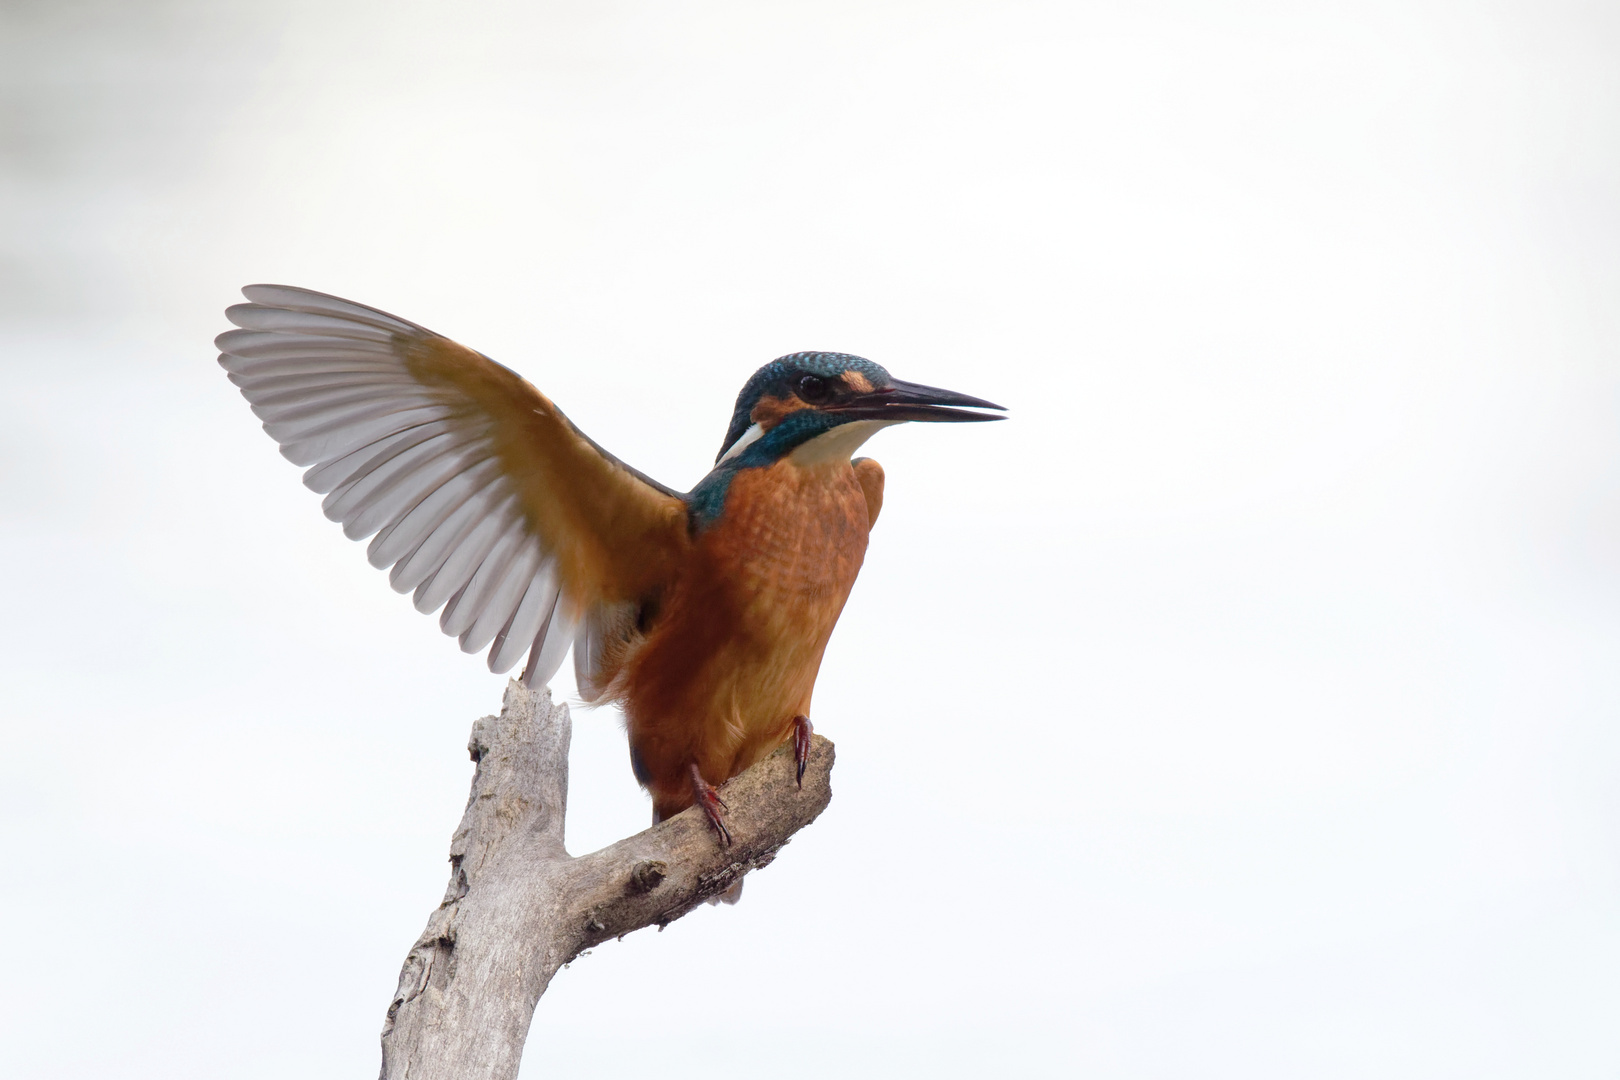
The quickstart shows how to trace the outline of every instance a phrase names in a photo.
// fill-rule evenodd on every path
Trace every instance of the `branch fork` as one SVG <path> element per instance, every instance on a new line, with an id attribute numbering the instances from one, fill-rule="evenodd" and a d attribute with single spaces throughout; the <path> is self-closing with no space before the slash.
<path id="1" fill-rule="evenodd" d="M 451 842 L 451 877 L 443 900 L 405 960 L 383 1031 L 381 1080 L 505 1080 L 516 1077 L 533 1011 L 556 971 L 591 946 L 654 924 L 662 928 L 772 860 L 793 835 L 829 804 L 833 743 L 814 735 L 801 788 L 791 742 L 725 785 L 732 844 L 722 847 L 697 806 L 588 856 L 570 857 L 563 845 L 571 722 L 566 705 L 552 703 L 547 689 L 528 690 L 513 680 L 507 688 L 501 714 L 475 722 L 468 749 L 477 766 L 464 816 Z"/>

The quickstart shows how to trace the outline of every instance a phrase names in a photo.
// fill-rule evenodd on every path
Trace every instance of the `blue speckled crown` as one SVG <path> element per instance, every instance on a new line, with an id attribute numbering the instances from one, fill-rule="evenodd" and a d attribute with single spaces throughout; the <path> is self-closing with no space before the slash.
<path id="1" fill-rule="evenodd" d="M 793 396 L 792 382 L 795 376 L 809 374 L 824 378 L 831 378 L 852 370 L 864 375 L 875 387 L 891 383 L 891 375 L 881 366 L 860 356 L 841 353 L 807 351 L 782 356 L 764 365 L 753 374 L 739 393 L 731 422 L 716 461 L 721 457 L 752 424 L 751 413 L 762 397 L 768 393 L 785 398 Z"/>

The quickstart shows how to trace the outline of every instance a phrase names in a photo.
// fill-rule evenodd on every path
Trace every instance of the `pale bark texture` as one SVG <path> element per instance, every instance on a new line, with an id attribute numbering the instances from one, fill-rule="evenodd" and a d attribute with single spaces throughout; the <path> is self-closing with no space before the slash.
<path id="1" fill-rule="evenodd" d="M 770 861 L 794 833 L 814 819 L 829 803 L 833 744 L 815 736 L 802 786 L 795 784 L 795 765 L 790 744 L 722 787 L 733 844 L 724 848 L 700 811 L 693 809 L 590 855 L 573 858 L 563 845 L 571 721 L 566 705 L 553 704 L 546 689 L 531 691 L 509 682 L 500 717 L 483 717 L 474 726 L 468 748 L 477 765 L 467 809 L 451 843 L 451 879 L 444 899 L 405 961 L 382 1035 L 382 1080 L 508 1080 L 516 1076 L 534 1008 L 556 971 L 586 948 L 650 925 L 665 925 Z"/>

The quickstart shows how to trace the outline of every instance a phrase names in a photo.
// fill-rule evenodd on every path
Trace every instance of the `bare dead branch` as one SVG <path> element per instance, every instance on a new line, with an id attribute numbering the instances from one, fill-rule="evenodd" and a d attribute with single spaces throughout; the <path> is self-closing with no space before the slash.
<path id="1" fill-rule="evenodd" d="M 663 926 L 725 890 L 751 870 L 768 864 L 784 844 L 828 805 L 834 749 L 830 741 L 815 736 L 802 788 L 795 784 L 792 750 L 788 745 L 723 786 L 733 843 L 723 848 L 696 808 L 590 855 L 570 858 L 563 844 L 571 723 L 566 705 L 553 704 L 547 690 L 529 691 L 513 680 L 507 687 L 501 715 L 481 718 L 474 726 L 468 748 L 477 764 L 467 809 L 451 843 L 451 880 L 443 901 L 406 959 L 382 1034 L 382 1080 L 510 1080 L 516 1075 L 534 1008 L 556 971 L 586 948 L 654 924 Z"/>

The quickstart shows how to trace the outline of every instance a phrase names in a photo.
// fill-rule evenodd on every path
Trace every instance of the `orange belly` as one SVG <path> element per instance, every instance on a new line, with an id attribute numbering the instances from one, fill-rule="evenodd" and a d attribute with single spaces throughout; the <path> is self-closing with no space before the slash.
<path id="1" fill-rule="evenodd" d="M 784 459 L 771 467 L 742 470 L 733 480 L 721 519 L 697 538 L 687 567 L 626 665 L 622 696 L 632 750 L 660 818 L 680 811 L 693 803 L 690 767 L 694 762 L 713 785 L 738 774 L 789 737 L 794 716 L 807 715 L 822 656 L 863 561 L 870 529 L 867 500 L 847 460 L 804 468 Z"/>

